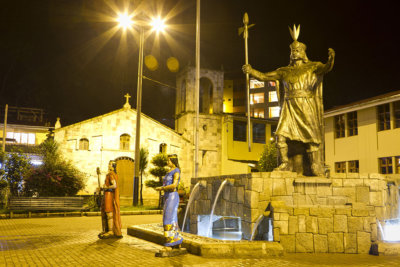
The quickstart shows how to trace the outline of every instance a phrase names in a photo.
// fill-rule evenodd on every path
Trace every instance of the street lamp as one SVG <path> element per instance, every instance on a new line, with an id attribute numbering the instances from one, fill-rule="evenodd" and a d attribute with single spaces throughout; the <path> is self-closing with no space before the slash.
<path id="1" fill-rule="evenodd" d="M 135 151 L 135 165 L 134 169 L 133 194 L 133 206 L 138 206 L 138 191 L 139 183 L 140 149 L 140 127 L 141 111 L 142 89 L 143 65 L 144 44 L 145 36 L 145 31 L 146 23 L 143 21 L 132 22 L 132 15 L 129 15 L 126 13 L 118 15 L 120 16 L 117 19 L 121 28 L 126 29 L 134 24 L 139 27 L 139 46 L 138 69 L 137 94 L 137 103 L 136 110 L 137 114 L 136 119 Z M 158 18 L 154 18 L 148 25 L 152 26 L 151 30 L 158 32 L 163 31 L 165 28 L 164 20 Z"/>

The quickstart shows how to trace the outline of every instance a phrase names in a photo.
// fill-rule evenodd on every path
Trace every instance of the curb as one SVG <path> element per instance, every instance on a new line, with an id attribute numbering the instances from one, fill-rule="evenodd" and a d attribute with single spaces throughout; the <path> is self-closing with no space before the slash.
<path id="1" fill-rule="evenodd" d="M 188 252 L 192 254 L 209 258 L 255 258 L 271 257 L 273 256 L 278 257 L 284 255 L 284 250 L 280 243 L 267 241 L 249 241 L 245 240 L 239 241 L 225 241 L 208 238 L 186 233 L 181 233 L 184 239 L 182 245 L 182 247 L 187 249 Z M 158 230 L 156 228 L 158 224 L 150 224 L 144 225 L 128 226 L 127 231 L 128 235 L 129 235 L 155 243 L 163 245 L 165 240 L 161 225 Z"/>
<path id="2" fill-rule="evenodd" d="M 48 212 L 46 213 L 35 213 L 31 212 L 25 213 L 18 213 L 16 214 L 12 212 L 5 214 L 0 214 L 0 219 L 4 219 L 27 218 L 37 218 L 60 217 L 75 217 L 88 216 L 86 217 L 93 216 L 101 216 L 101 212 L 100 211 L 96 212 L 82 212 L 78 211 L 76 212 L 56 212 L 52 213 Z M 120 214 L 121 216 L 128 215 L 145 215 L 162 214 L 162 210 L 145 210 L 141 211 L 121 211 Z"/>

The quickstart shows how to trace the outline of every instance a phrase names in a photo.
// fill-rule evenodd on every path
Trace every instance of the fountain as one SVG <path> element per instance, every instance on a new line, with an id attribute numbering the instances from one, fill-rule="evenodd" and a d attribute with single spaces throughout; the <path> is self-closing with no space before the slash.
<path id="1" fill-rule="evenodd" d="M 260 215 L 257 219 L 252 232 L 250 239 L 250 241 L 253 241 L 254 240 L 254 236 L 257 229 L 260 223 L 264 217 L 263 213 L 262 215 Z"/>
<path id="2" fill-rule="evenodd" d="M 194 199 L 194 198 L 200 187 L 200 186 L 205 187 L 203 181 L 198 181 L 193 188 L 189 198 L 188 203 L 186 208 L 184 217 L 181 229 L 184 231 L 185 224 L 188 212 Z"/>
<path id="3" fill-rule="evenodd" d="M 215 208 L 217 202 L 220 194 L 226 183 L 228 183 L 228 179 L 225 179 L 221 184 L 218 190 L 215 198 L 214 201 L 211 211 L 208 225 L 207 234 L 208 238 L 211 234 L 212 226 L 212 221 Z"/>

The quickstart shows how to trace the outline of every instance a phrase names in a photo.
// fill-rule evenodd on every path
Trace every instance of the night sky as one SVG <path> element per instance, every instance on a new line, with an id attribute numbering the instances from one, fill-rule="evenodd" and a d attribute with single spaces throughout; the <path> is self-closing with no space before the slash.
<path id="1" fill-rule="evenodd" d="M 117 24 L 109 18 L 115 16 L 116 8 L 122 11 L 130 3 L 130 10 L 143 10 L 149 16 L 158 12 L 169 17 L 167 35 L 157 39 L 154 34 L 149 36 L 145 44 L 145 55 L 152 54 L 159 60 L 159 67 L 155 72 L 144 68 L 144 75 L 168 85 L 175 86 L 175 73 L 170 72 L 165 65 L 167 58 L 172 56 L 178 59 L 181 67 L 195 63 L 195 0 L 174 1 L 48 0 L 0 0 L 0 106 L 7 104 L 14 106 L 42 108 L 46 110 L 52 125 L 59 116 L 63 126 L 121 108 L 125 101 L 123 95 L 127 93 L 132 94 L 131 105 L 135 108 L 138 58 L 138 34 L 129 34 L 125 40 L 120 29 L 107 39 L 105 33 Z M 225 70 L 228 74 L 239 73 L 244 61 L 244 49 L 243 38 L 238 36 L 237 29 L 241 27 L 244 12 L 248 12 L 251 23 L 257 24 L 250 29 L 249 46 L 249 62 L 254 68 L 264 72 L 288 65 L 291 39 L 288 28 L 294 24 L 301 24 L 300 41 L 306 44 L 308 58 L 313 61 L 326 62 L 330 46 L 336 53 L 335 67 L 324 77 L 324 97 L 325 109 L 396 90 L 400 90 L 398 83 L 400 55 L 396 48 L 399 43 L 399 23 L 397 10 L 394 5 L 395 1 L 377 1 L 357 0 L 339 1 L 283 0 L 277 1 L 201 0 L 201 67 Z M 172 126 L 176 90 L 144 79 L 143 84 L 143 112 L 160 121 Z"/>

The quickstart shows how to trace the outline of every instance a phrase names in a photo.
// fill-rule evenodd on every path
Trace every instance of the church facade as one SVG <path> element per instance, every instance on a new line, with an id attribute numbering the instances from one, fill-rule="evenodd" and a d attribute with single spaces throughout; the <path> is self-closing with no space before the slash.
<path id="1" fill-rule="evenodd" d="M 202 69 L 200 76 L 200 109 L 198 133 L 199 137 L 198 176 L 203 177 L 243 173 L 248 173 L 254 168 L 265 145 L 271 139 L 271 125 L 276 121 L 265 119 L 252 119 L 252 129 L 250 138 L 246 132 L 246 117 L 223 113 L 223 99 L 224 77 L 223 71 Z M 134 144 L 136 120 L 136 110 L 131 108 L 127 100 L 123 108 L 97 117 L 68 126 L 55 129 L 55 140 L 59 143 L 65 157 L 73 162 L 88 177 L 84 194 L 92 194 L 98 185 L 98 178 L 96 172 L 98 166 L 101 171 L 101 183 L 106 173 L 109 160 L 116 160 L 119 178 L 122 205 L 131 205 L 133 196 L 133 187 L 135 144 Z M 149 165 L 145 172 L 143 180 L 154 179 L 148 171 L 153 166 L 150 164 L 151 158 L 162 151 L 168 154 L 177 154 L 181 168 L 181 180 L 185 186 L 190 186 L 190 179 L 194 176 L 195 168 L 194 164 L 195 142 L 195 67 L 186 67 L 177 77 L 177 87 L 175 111 L 175 129 L 170 128 L 142 113 L 141 122 L 141 141 L 140 146 L 149 149 Z M 143 186 L 143 193 L 144 205 L 157 202 L 158 194 L 154 189 Z M 252 149 L 250 153 L 247 149 L 247 141 L 249 137 L 252 141 Z"/>

